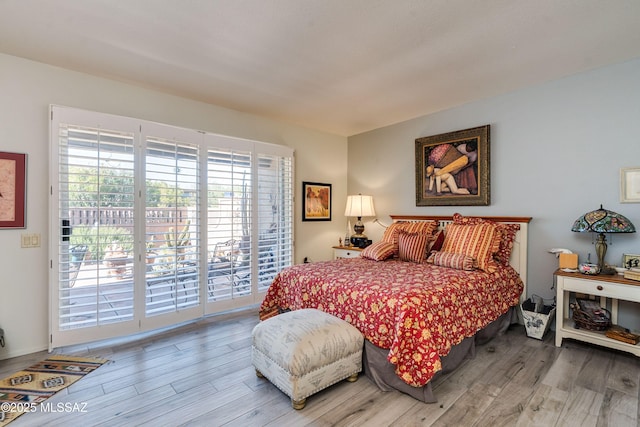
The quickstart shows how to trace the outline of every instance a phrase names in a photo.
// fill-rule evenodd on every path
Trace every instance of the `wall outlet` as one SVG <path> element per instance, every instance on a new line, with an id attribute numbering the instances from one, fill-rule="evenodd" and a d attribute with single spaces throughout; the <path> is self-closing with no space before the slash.
<path id="1" fill-rule="evenodd" d="M 0 329 L 0 346 L 3 347 L 5 346 L 4 330 L 1 327 Z"/>

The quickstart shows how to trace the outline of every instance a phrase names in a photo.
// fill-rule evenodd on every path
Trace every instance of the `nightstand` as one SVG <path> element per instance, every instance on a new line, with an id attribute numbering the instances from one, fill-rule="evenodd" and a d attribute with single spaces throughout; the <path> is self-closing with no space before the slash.
<path id="1" fill-rule="evenodd" d="M 557 294 L 555 345 L 560 348 L 563 338 L 570 338 L 627 352 L 640 356 L 640 345 L 634 345 L 606 337 L 604 332 L 591 331 L 583 328 L 575 329 L 573 320 L 569 316 L 570 293 L 575 293 L 591 295 L 599 299 L 600 306 L 606 308 L 607 300 L 611 300 L 611 318 L 612 324 L 617 324 L 618 316 L 618 300 L 640 302 L 640 281 L 626 279 L 619 275 L 587 275 L 579 273 L 572 273 L 556 270 L 555 275 Z"/>
<path id="2" fill-rule="evenodd" d="M 347 258 L 355 258 L 359 257 L 363 249 L 356 247 L 333 246 L 334 253 L 333 257 L 334 259 Z"/>

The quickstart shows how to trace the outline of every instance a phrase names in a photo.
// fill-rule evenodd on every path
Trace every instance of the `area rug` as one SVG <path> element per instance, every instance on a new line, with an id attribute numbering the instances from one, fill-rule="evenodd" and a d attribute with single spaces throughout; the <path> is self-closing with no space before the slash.
<path id="1" fill-rule="evenodd" d="M 32 366 L 0 380 L 0 427 L 4 426 L 25 413 L 41 410 L 50 411 L 56 410 L 59 408 L 49 408 L 46 404 L 42 405 L 48 398 L 79 380 L 84 376 L 90 373 L 108 361 L 104 359 L 58 355 L 54 355 Z M 64 403 L 68 406 L 72 404 Z"/>

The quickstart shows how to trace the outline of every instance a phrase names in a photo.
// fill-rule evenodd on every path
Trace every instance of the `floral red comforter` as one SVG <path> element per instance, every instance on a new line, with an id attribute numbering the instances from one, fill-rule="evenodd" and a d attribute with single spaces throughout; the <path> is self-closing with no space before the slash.
<path id="1" fill-rule="evenodd" d="M 441 368 L 440 357 L 447 355 L 452 346 L 471 336 L 504 313 L 512 306 L 516 305 L 524 286 L 517 272 L 510 267 L 499 268 L 495 273 L 456 270 L 450 268 L 392 260 L 378 262 L 362 258 L 355 258 L 296 265 L 282 271 L 275 277 L 260 307 L 261 317 L 265 318 L 277 309 L 289 309 L 316 308 L 346 320 L 360 330 L 366 338 L 379 347 L 389 349 L 387 360 L 396 366 L 395 372 L 405 382 L 413 386 L 424 386 Z"/>

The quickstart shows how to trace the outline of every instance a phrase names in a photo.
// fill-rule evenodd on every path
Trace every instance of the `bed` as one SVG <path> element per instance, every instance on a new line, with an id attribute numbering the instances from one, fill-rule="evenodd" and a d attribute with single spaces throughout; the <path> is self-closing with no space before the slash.
<path id="1" fill-rule="evenodd" d="M 527 230 L 530 217 L 465 217 L 456 213 L 452 217 L 438 216 L 391 216 L 393 222 L 385 231 L 383 238 L 364 251 L 361 257 L 296 265 L 278 272 L 260 307 L 261 320 L 288 310 L 316 308 L 346 320 L 360 330 L 365 336 L 364 373 L 383 390 L 398 390 L 426 402 L 436 402 L 431 385 L 433 379 L 456 368 L 465 358 L 474 355 L 476 342 L 487 340 L 504 330 L 515 319 L 514 310 L 526 295 Z"/>

